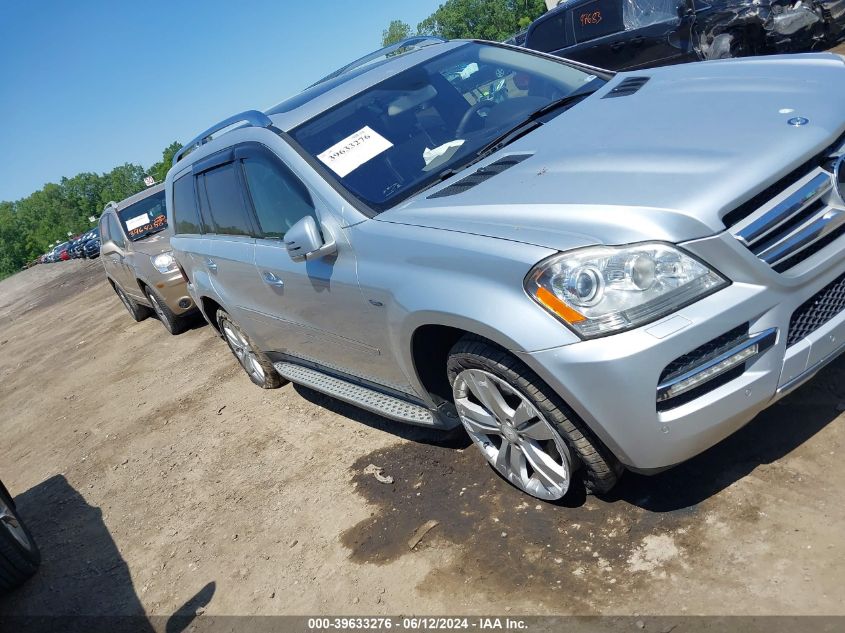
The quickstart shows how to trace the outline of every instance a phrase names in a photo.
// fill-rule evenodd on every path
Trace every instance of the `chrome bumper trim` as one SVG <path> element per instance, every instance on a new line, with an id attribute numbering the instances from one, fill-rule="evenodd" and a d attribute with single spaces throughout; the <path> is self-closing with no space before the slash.
<path id="1" fill-rule="evenodd" d="M 740 364 L 728 366 L 710 376 L 705 380 L 668 396 L 669 392 L 672 387 L 712 368 L 756 345 L 757 352 L 743 359 L 741 363 L 747 363 L 755 359 L 772 347 L 776 341 L 778 328 L 770 328 L 759 334 L 750 337 L 745 341 L 720 355 L 684 373 L 658 385 L 657 390 L 657 401 L 661 402 L 678 396 L 688 391 L 704 385 Z"/>

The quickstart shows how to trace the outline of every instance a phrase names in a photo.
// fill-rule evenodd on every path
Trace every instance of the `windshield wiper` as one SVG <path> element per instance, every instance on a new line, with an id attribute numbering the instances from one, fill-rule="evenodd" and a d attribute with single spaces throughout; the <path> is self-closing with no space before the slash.
<path id="1" fill-rule="evenodd" d="M 521 122 L 497 137 L 481 148 L 476 154 L 477 158 L 482 158 L 502 148 L 532 131 L 544 123 L 539 119 L 557 110 L 570 106 L 596 92 L 594 90 L 574 93 L 553 101 L 532 112 Z"/>

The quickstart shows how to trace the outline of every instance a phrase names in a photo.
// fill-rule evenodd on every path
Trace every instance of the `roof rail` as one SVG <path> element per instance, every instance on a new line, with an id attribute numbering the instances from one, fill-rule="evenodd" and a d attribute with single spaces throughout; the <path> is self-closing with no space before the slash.
<path id="1" fill-rule="evenodd" d="M 185 145 L 174 155 L 172 165 L 174 165 L 188 153 L 194 149 L 208 142 L 213 134 L 236 123 L 242 122 L 246 122 L 249 126 L 267 128 L 272 127 L 272 120 L 262 112 L 255 110 L 248 110 L 232 116 L 222 121 L 206 130 Z"/>
<path id="2" fill-rule="evenodd" d="M 333 72 L 314 83 L 310 87 L 339 76 L 364 65 L 381 57 L 387 57 L 403 49 L 414 50 L 422 48 L 430 45 L 447 42 L 449 40 L 434 36 L 413 36 L 405 39 L 375 51 L 348 64 Z"/>

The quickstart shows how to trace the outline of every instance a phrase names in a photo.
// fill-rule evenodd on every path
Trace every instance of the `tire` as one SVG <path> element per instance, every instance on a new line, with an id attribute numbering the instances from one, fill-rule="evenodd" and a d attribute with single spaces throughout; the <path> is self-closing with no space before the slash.
<path id="1" fill-rule="evenodd" d="M 606 493 L 614 487 L 624 470 L 618 461 L 552 390 L 526 365 L 499 347 L 469 335 L 458 341 L 451 350 L 447 362 L 447 373 L 460 419 L 471 438 L 497 472 L 511 483 L 531 495 L 547 501 L 562 499 L 571 488 L 572 482 L 580 477 L 588 493 Z M 483 400 L 476 397 L 474 389 L 487 389 L 494 386 L 506 402 L 506 423 L 499 423 L 495 415 L 491 418 Z M 514 476 L 497 466 L 504 444 L 509 445 L 505 452 L 524 454 L 530 467 Z M 538 448 L 555 462 L 554 468 L 546 472 L 561 474 L 559 484 L 544 485 L 545 462 L 537 459 Z M 495 429 L 489 420 L 494 420 L 499 427 Z M 477 416 L 479 409 L 488 416 Z M 484 434 L 484 427 L 494 432 Z M 489 426 L 478 425 L 479 419 Z M 535 464 L 544 468 L 534 468 Z"/>
<path id="2" fill-rule="evenodd" d="M 0 595 L 4 595 L 17 588 L 34 575 L 40 564 L 41 558 L 40 553 L 36 544 L 25 524 L 21 521 L 10 496 L 6 494 L 4 489 L 0 485 Z"/>
<path id="3" fill-rule="evenodd" d="M 148 307 L 138 303 L 126 294 L 117 284 L 112 283 L 114 290 L 132 318 L 137 322 L 139 322 L 144 320 L 153 314 L 152 309 Z"/>
<path id="4" fill-rule="evenodd" d="M 145 293 L 153 308 L 153 312 L 171 335 L 177 335 L 183 332 L 187 324 L 186 317 L 175 315 L 165 301 L 149 287 L 145 287 Z"/>
<path id="5" fill-rule="evenodd" d="M 234 355 L 252 382 L 263 389 L 274 389 L 280 387 L 286 382 L 276 371 L 269 358 L 254 345 L 246 333 L 236 324 L 225 310 L 217 309 L 216 320 L 219 331 Z"/>

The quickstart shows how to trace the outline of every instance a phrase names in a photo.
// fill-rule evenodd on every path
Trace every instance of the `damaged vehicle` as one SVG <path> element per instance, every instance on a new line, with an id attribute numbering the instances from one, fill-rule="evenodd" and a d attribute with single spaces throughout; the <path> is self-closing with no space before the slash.
<path id="1" fill-rule="evenodd" d="M 565 1 L 530 24 L 524 43 L 525 47 L 612 70 L 629 70 L 701 60 L 804 51 L 829 48 L 842 38 L 845 24 L 845 0 L 649 0 L 574 0 Z"/>
<path id="2" fill-rule="evenodd" d="M 395 420 L 442 430 L 462 425 L 484 459 L 512 485 L 540 499 L 556 500 L 582 485 L 594 492 L 609 491 L 625 469 L 654 473 L 709 449 L 810 378 L 845 350 L 845 62 L 834 54 L 775 56 L 613 74 L 524 48 L 478 41 L 422 42 L 397 55 L 398 44 L 362 59 L 265 112 L 244 111 L 202 132 L 176 154 L 164 186 L 175 229 L 171 244 L 194 301 L 255 385 L 267 389 L 295 382 Z"/>

